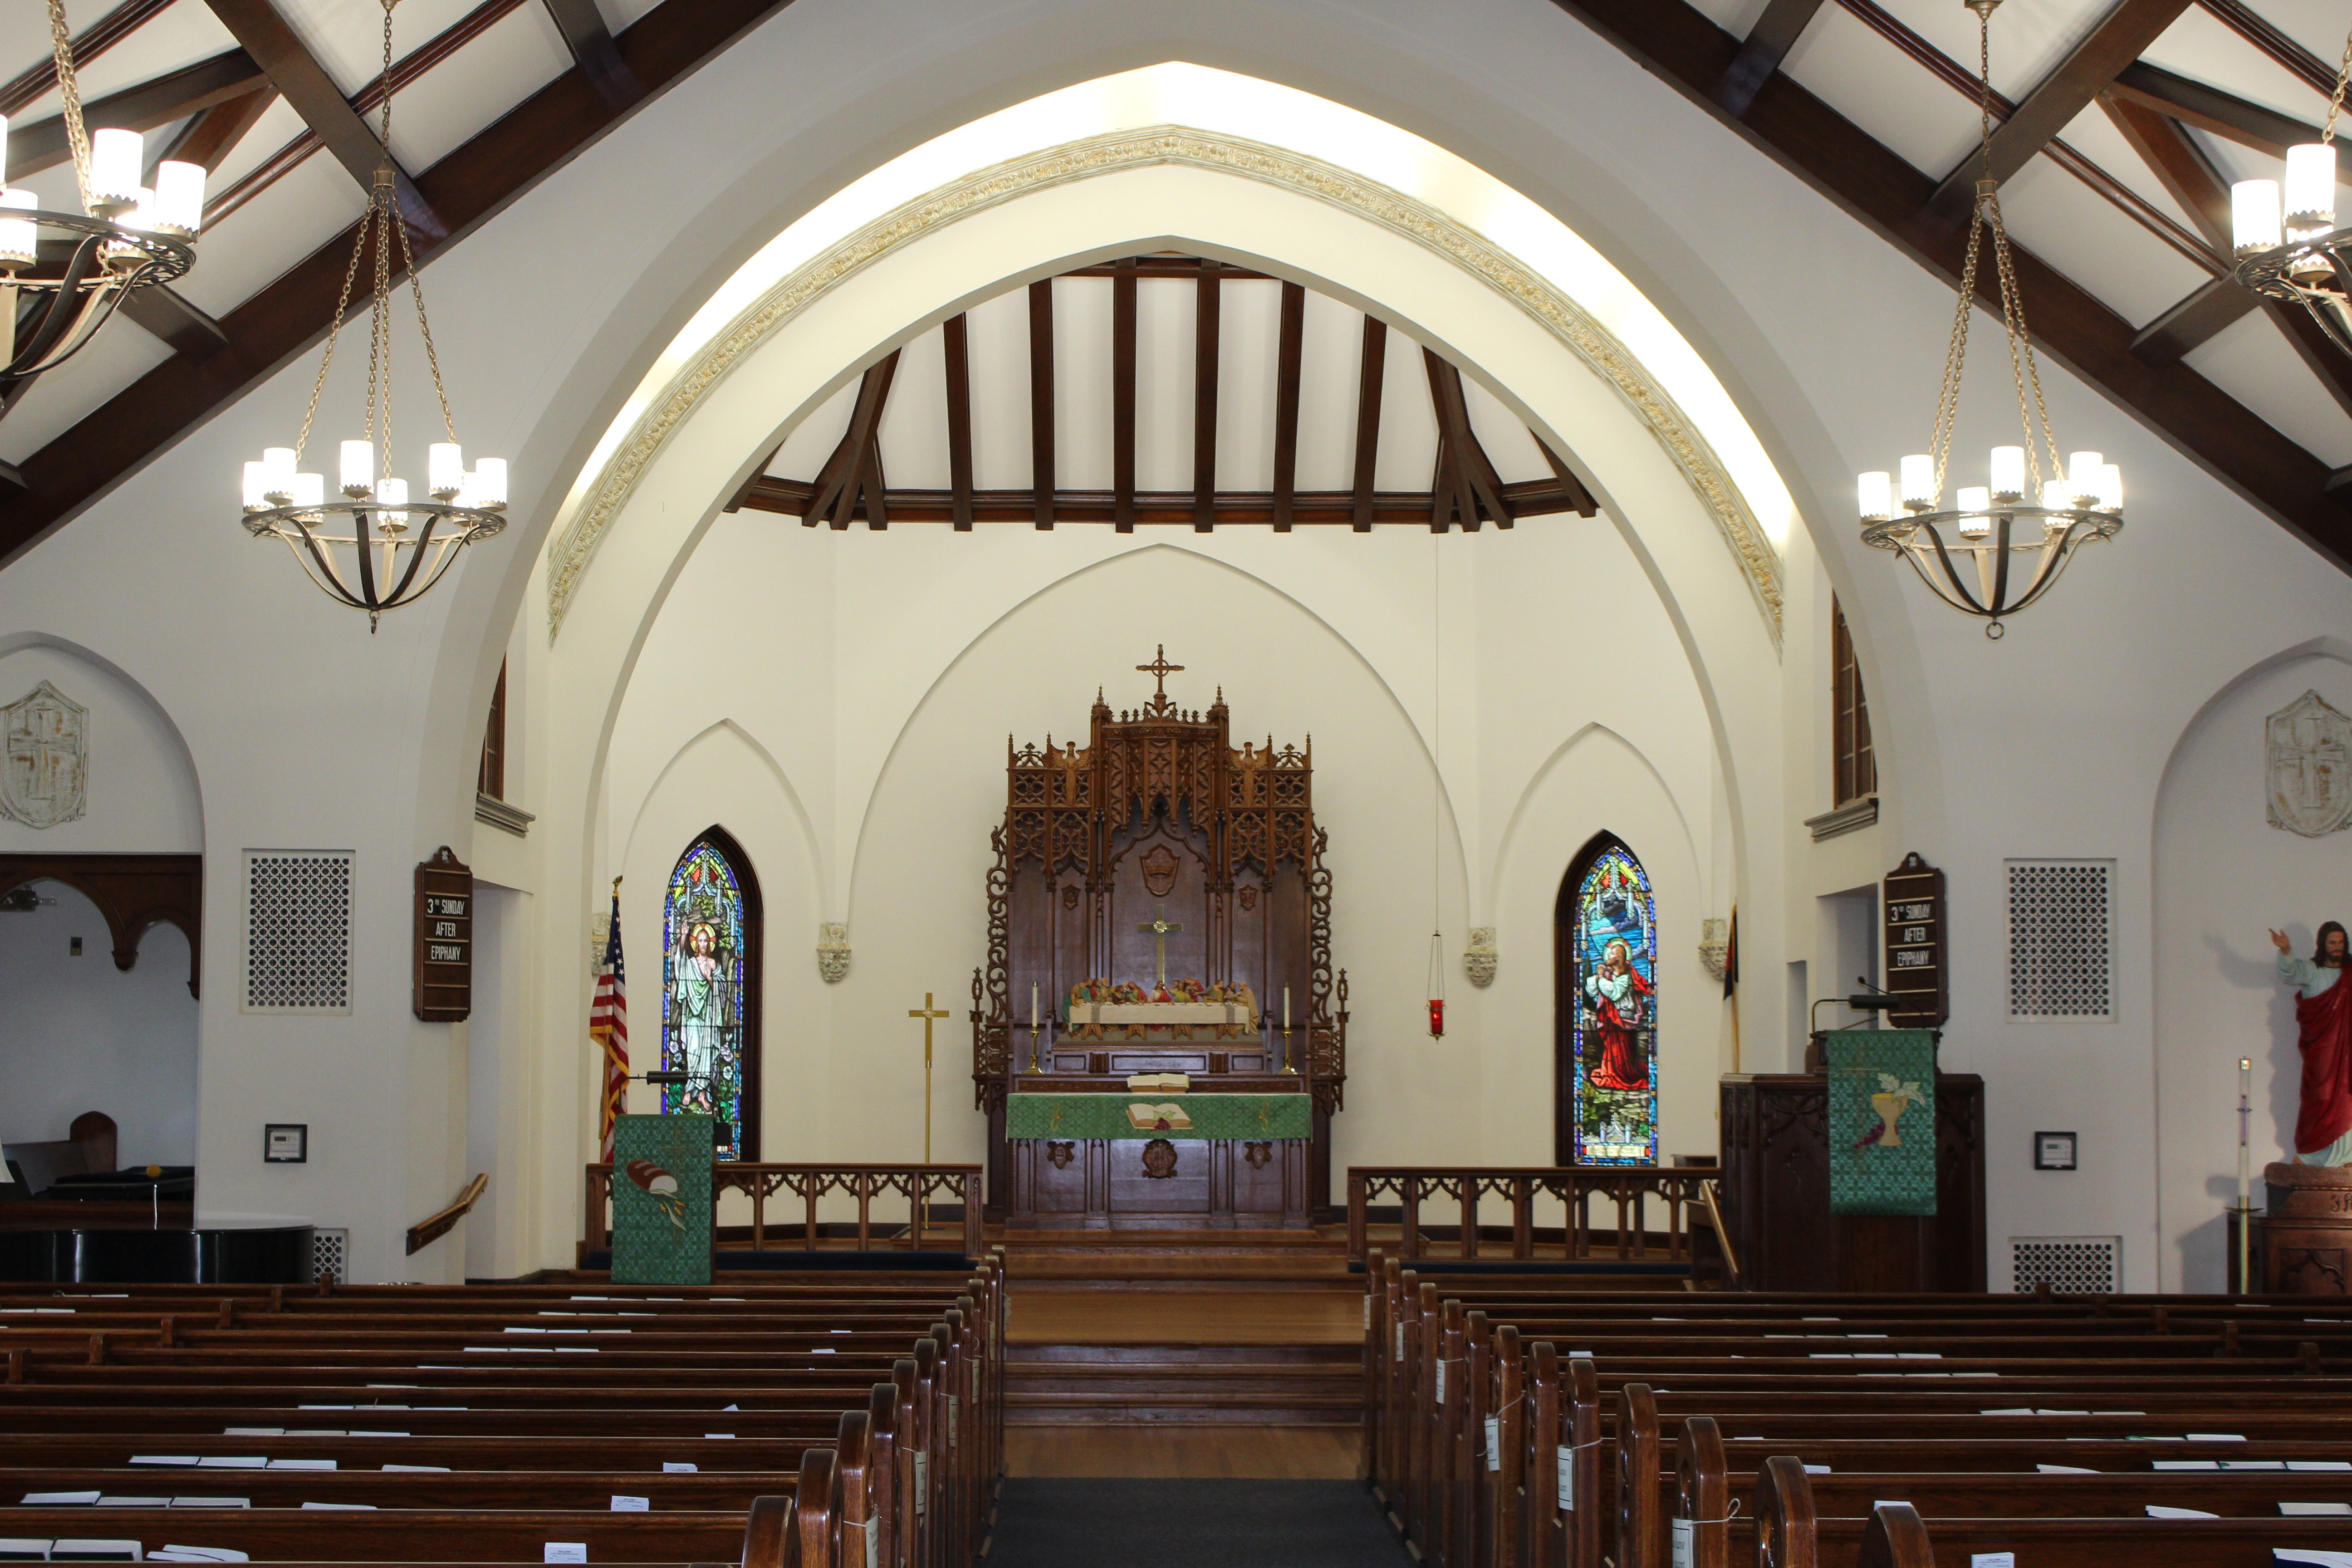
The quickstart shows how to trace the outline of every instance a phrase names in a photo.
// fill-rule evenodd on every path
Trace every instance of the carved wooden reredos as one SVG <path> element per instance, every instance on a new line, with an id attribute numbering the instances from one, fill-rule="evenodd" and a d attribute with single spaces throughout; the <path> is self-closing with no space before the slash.
<path id="1" fill-rule="evenodd" d="M 1205 712 L 1180 710 L 1164 693 L 1165 657 L 1142 669 L 1159 676 L 1161 689 L 1141 709 L 1115 714 L 1097 692 L 1087 745 L 1008 745 L 1008 801 L 1004 823 L 991 836 L 997 860 L 989 876 L 990 960 L 973 979 L 974 1076 L 980 1104 L 992 1109 L 1006 1092 L 1013 1051 L 1027 1055 L 1031 985 L 1048 1016 L 1075 983 L 1095 977 L 1151 984 L 1156 977 L 1153 934 L 1138 929 L 1160 910 L 1181 930 L 1167 935 L 1167 977 L 1249 984 L 1278 1040 L 1286 986 L 1300 1070 L 1325 1111 L 1339 1110 L 1345 1082 L 1346 976 L 1331 963 L 1330 875 L 1322 861 L 1328 836 L 1313 820 L 1311 746 L 1232 744 L 1223 695 Z"/>

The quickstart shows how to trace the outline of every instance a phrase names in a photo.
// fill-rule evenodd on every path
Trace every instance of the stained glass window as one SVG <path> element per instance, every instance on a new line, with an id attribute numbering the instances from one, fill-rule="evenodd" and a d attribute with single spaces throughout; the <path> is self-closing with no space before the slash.
<path id="1" fill-rule="evenodd" d="M 727 854 L 708 834 L 689 847 L 673 873 L 665 904 L 661 1068 L 690 1075 L 688 1084 L 662 1087 L 661 1111 L 712 1115 L 724 1125 L 715 1151 L 720 1161 L 742 1158 L 747 1034 L 747 908 L 742 879 Z"/>
<path id="2" fill-rule="evenodd" d="M 1595 1165 L 1650 1165 L 1657 1159 L 1656 1034 L 1656 921 L 1651 887 L 1640 862 L 1621 844 L 1607 838 L 1588 854 L 1567 910 L 1565 956 L 1573 967 L 1571 1101 L 1576 1163 Z"/>

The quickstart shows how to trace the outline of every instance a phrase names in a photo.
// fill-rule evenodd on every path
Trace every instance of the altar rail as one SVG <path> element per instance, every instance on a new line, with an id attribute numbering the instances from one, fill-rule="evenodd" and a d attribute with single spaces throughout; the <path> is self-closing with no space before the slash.
<path id="1" fill-rule="evenodd" d="M 1521 1259 L 1695 1261 L 1691 1237 L 1692 1222 L 1703 1218 L 1719 1239 L 1712 1168 L 1591 1167 L 1350 1166 L 1348 1173 L 1349 1247 L 1351 1261 L 1364 1263 L 1371 1247 L 1372 1204 L 1392 1195 L 1401 1205 L 1401 1234 L 1395 1255 L 1407 1261 L 1435 1256 Z M 1426 1247 L 1424 1204 L 1450 1203 L 1459 1244 L 1452 1253 L 1433 1254 Z M 1481 1199 L 1505 1199 L 1511 1208 L 1510 1236 L 1507 1249 L 1498 1237 L 1481 1238 L 1479 1218 Z M 1536 1208 L 1538 1197 L 1558 1201 L 1564 1212 L 1558 1242 L 1539 1248 Z M 1591 1210 L 1596 1199 L 1613 1205 L 1613 1224 L 1593 1225 Z M 1727 1275 L 1737 1281 L 1738 1265 L 1725 1251 Z"/>
<path id="2" fill-rule="evenodd" d="M 982 1254 L 982 1167 L 977 1164 L 841 1164 L 719 1162 L 712 1169 L 713 1210 L 727 1191 L 748 1194 L 752 1213 L 750 1238 L 752 1251 L 768 1248 L 767 1199 L 781 1192 L 801 1201 L 803 1215 L 795 1226 L 797 1246 L 814 1251 L 823 1238 L 835 1250 L 921 1249 L 929 1215 L 942 1205 L 961 1205 L 961 1247 L 964 1257 L 977 1259 Z M 608 1163 L 586 1165 L 585 1235 L 581 1256 L 610 1247 L 610 1205 L 613 1166 Z M 854 1237 L 845 1222 L 837 1237 L 821 1237 L 819 1201 L 835 1193 L 856 1203 Z M 876 1238 L 875 1203 L 895 1196 L 903 1200 L 904 1233 Z M 889 1220 L 884 1228 L 897 1231 L 897 1221 Z"/>

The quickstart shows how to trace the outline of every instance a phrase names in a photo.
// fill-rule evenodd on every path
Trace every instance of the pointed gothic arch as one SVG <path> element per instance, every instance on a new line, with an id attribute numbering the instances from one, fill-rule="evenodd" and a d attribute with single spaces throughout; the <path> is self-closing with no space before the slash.
<path id="1" fill-rule="evenodd" d="M 661 1110 L 711 1114 L 730 1126 L 719 1141 L 719 1159 L 751 1162 L 760 1159 L 760 1124 L 763 908 L 758 879 L 748 854 L 728 830 L 715 824 L 697 836 L 677 861 L 665 891 L 659 1058 L 664 1070 L 698 1073 L 701 1081 L 661 1091 Z"/>
<path id="2" fill-rule="evenodd" d="M 1555 1163 L 1561 1164 L 1654 1165 L 1658 1148 L 1657 994 L 1657 918 L 1649 876 L 1639 858 L 1614 833 L 1598 832 L 1574 858 L 1561 884 L 1555 910 Z"/>

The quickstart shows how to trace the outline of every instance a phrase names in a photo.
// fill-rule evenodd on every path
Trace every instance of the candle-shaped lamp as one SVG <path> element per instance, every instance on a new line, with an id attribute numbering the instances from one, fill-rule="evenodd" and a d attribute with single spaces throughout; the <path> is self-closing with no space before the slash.
<path id="1" fill-rule="evenodd" d="M 2236 1232 L 2237 1290 L 2243 1294 L 2253 1289 L 2248 1270 L 2251 1259 L 2250 1165 L 2251 1058 L 2241 1058 L 2240 1065 L 2239 1131 Z"/>

